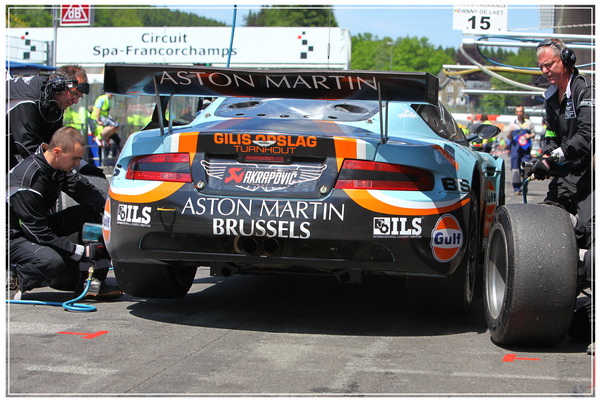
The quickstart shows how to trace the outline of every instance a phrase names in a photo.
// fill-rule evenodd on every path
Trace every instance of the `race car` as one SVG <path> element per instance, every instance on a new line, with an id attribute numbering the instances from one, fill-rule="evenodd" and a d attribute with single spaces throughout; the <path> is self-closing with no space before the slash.
<path id="1" fill-rule="evenodd" d="M 104 238 L 113 262 L 116 279 L 123 290 L 132 296 L 166 298 L 182 297 L 190 290 L 198 266 L 209 266 L 212 276 L 227 276 L 237 273 L 315 273 L 330 275 L 344 282 L 358 282 L 368 273 L 405 276 L 408 295 L 457 311 L 467 311 L 472 301 L 476 278 L 481 272 L 488 238 L 498 207 L 504 204 L 505 167 L 502 158 L 470 150 L 468 140 L 438 98 L 438 78 L 428 73 L 316 70 L 243 70 L 194 66 L 109 64 L 105 66 L 105 92 L 124 95 L 154 95 L 158 106 L 149 127 L 128 137 L 113 172 L 103 223 Z M 177 113 L 171 106 L 177 97 L 197 97 L 201 106 L 191 124 L 177 125 Z M 498 135 L 498 127 L 483 124 L 477 132 L 482 139 Z"/>
<path id="2" fill-rule="evenodd" d="M 335 71 L 266 71 L 218 69 L 183 66 L 107 65 L 105 71 L 105 91 L 120 94 L 216 97 L 190 124 L 181 126 L 162 123 L 162 127 L 133 134 L 128 139 L 117 162 L 111 181 L 104 222 L 105 240 L 113 261 L 117 281 L 127 294 L 150 297 L 178 297 L 188 292 L 198 266 L 209 265 L 214 275 L 227 275 L 239 272 L 324 272 L 347 281 L 358 281 L 364 272 L 378 272 L 413 276 L 450 279 L 447 286 L 459 307 L 468 305 L 472 297 L 473 280 L 482 246 L 497 205 L 503 200 L 503 159 L 470 151 L 464 134 L 437 98 L 438 78 L 426 73 L 394 73 Z"/>

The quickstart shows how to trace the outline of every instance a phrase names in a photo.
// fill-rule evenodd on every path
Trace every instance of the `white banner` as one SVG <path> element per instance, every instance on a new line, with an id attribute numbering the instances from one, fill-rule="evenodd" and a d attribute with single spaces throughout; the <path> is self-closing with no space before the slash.
<path id="1" fill-rule="evenodd" d="M 229 56 L 230 39 L 232 31 L 230 27 L 168 27 L 80 28 L 70 27 L 57 29 L 57 65 L 69 64 L 100 65 L 107 63 L 139 63 L 206 64 L 218 67 L 226 66 Z M 346 29 L 332 28 L 277 27 L 271 28 L 240 27 L 235 30 L 230 62 L 230 67 L 333 68 L 349 69 L 351 50 L 350 32 Z M 7 36 L 20 36 L 27 32 L 29 38 L 47 41 L 53 37 L 52 28 L 16 28 L 7 30 Z"/>

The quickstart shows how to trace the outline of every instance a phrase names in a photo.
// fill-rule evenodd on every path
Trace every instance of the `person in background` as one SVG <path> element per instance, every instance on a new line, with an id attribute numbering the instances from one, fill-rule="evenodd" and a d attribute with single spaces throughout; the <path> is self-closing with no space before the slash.
<path id="1" fill-rule="evenodd" d="M 98 96 L 95 102 L 90 116 L 95 125 L 94 134 L 96 139 L 96 143 L 100 146 L 101 154 L 101 165 L 107 165 L 109 152 L 111 151 L 111 142 L 114 143 L 113 152 L 115 155 L 120 149 L 120 138 L 118 134 L 119 124 L 110 114 L 110 110 L 112 106 L 112 102 L 113 94 L 107 94 L 109 93 Z"/>
<path id="2" fill-rule="evenodd" d="M 523 193 L 521 187 L 524 180 L 524 170 L 521 166 L 523 162 L 527 162 L 531 160 L 532 139 L 535 137 L 534 127 L 530 120 L 525 118 L 524 113 L 524 107 L 520 105 L 515 108 L 516 118 L 509 126 L 508 141 L 509 139 L 511 162 L 511 180 L 513 187 L 514 194 L 519 195 Z"/>
<path id="3" fill-rule="evenodd" d="M 103 140 L 109 141 L 118 131 L 119 124 L 110 114 L 110 110 L 112 106 L 112 102 L 113 94 L 103 94 L 98 97 L 95 102 L 92 110 L 91 117 L 96 123 L 99 130 L 98 136 Z"/>
<path id="4" fill-rule="evenodd" d="M 482 151 L 487 153 L 491 153 L 494 145 L 495 140 L 496 142 L 496 137 L 488 139 L 483 139 L 482 142 Z M 481 124 L 486 124 L 490 125 L 492 124 L 490 120 L 488 119 L 488 115 L 486 114 L 482 114 L 481 117 Z"/>

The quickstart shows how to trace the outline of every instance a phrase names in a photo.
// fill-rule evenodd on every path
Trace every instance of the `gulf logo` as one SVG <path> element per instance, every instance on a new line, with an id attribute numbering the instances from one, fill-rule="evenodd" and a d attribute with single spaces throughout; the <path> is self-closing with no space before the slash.
<path id="1" fill-rule="evenodd" d="M 458 222 L 454 216 L 446 214 L 439 218 L 431 233 L 431 246 L 434 258 L 443 263 L 450 261 L 458 254 L 463 244 L 463 233 Z"/>

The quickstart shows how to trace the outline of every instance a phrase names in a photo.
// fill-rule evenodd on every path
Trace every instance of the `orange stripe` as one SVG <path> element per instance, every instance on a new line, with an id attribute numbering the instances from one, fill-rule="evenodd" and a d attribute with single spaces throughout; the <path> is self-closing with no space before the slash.
<path id="1" fill-rule="evenodd" d="M 432 145 L 432 147 L 443 155 L 454 167 L 457 171 L 459 168 L 459 166 L 457 162 L 451 154 L 440 146 L 438 145 Z"/>
<path id="2" fill-rule="evenodd" d="M 346 194 L 355 202 L 362 207 L 368 210 L 379 213 L 410 216 L 416 216 L 437 215 L 452 211 L 466 205 L 470 202 L 470 196 L 453 204 L 452 205 L 439 208 L 432 208 L 424 209 L 400 207 L 391 205 L 383 202 L 374 197 L 365 190 L 355 190 L 345 189 Z"/>
<path id="3" fill-rule="evenodd" d="M 115 193 L 111 187 L 109 191 L 109 194 L 112 199 L 123 202 L 140 203 L 148 203 L 158 201 L 170 196 L 182 187 L 185 183 L 168 182 L 164 182 L 156 188 L 151 191 L 137 195 L 132 195 Z"/>
<path id="4" fill-rule="evenodd" d="M 352 159 L 357 158 L 357 147 L 355 139 L 351 139 L 338 137 L 334 137 L 334 142 L 336 157 L 338 171 L 340 170 L 345 158 Z"/>
<path id="5" fill-rule="evenodd" d="M 190 165 L 192 164 L 197 151 L 197 147 L 199 132 L 190 132 L 186 133 L 181 133 L 179 136 L 179 147 L 178 152 L 188 152 L 190 155 Z"/>

